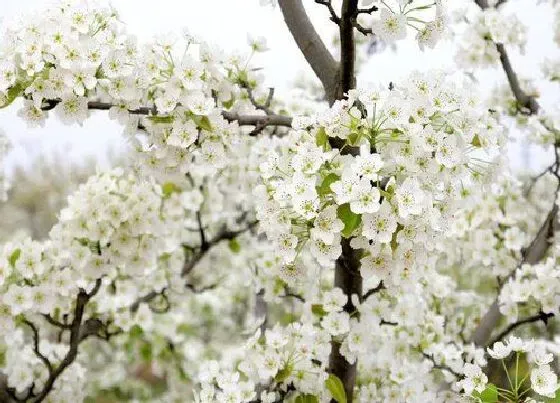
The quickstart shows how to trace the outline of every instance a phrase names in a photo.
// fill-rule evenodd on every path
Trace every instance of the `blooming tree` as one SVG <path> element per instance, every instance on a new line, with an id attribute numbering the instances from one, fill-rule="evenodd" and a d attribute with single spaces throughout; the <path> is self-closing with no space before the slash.
<path id="1" fill-rule="evenodd" d="M 338 34 L 340 62 L 336 60 L 312 26 L 301 0 L 277 0 L 287 27 L 321 84 L 325 100 L 302 111 L 274 99 L 274 89 L 263 89 L 261 72 L 252 66 L 252 55 L 267 50 L 263 39 L 251 39 L 249 53 L 229 55 L 189 34 L 162 36 L 142 45 L 126 31 L 113 8 L 91 1 L 64 1 L 5 32 L 0 51 L 0 105 L 23 104 L 18 114 L 32 126 L 42 125 L 51 113 L 67 124 L 81 124 L 93 110 L 102 110 L 121 124 L 133 149 L 129 164 L 91 176 L 72 193 L 45 240 L 16 236 L 0 248 L 0 401 L 11 402 L 145 401 L 156 402 L 343 402 L 558 401 L 558 355 L 560 348 L 554 317 L 560 313 L 560 246 L 556 241 L 560 164 L 557 114 L 540 107 L 536 83 L 520 81 L 508 56 L 510 48 L 524 49 L 527 33 L 520 16 L 507 12 L 509 1 L 464 0 L 451 4 L 418 0 L 372 1 L 314 1 L 325 7 Z M 356 60 L 365 36 L 390 45 L 412 35 L 426 53 L 443 37 L 456 45 L 458 70 L 470 73 L 451 76 L 444 71 L 416 72 L 403 81 L 368 86 L 356 82 Z M 553 150 L 553 162 L 537 177 L 514 176 L 503 155 L 510 133 L 515 130 L 533 142 Z M 472 71 L 489 67 L 502 67 L 508 84 L 486 99 L 473 89 Z M 548 61 L 542 66 L 545 84 L 560 77 L 558 62 Z"/>

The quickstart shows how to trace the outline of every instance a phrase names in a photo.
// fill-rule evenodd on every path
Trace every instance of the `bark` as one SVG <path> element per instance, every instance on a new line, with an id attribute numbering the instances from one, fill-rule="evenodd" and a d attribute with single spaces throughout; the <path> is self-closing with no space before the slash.
<path id="1" fill-rule="evenodd" d="M 327 98 L 331 105 L 339 94 L 338 85 L 338 67 L 337 63 L 314 28 L 306 12 L 301 0 L 279 0 L 278 2 L 285 20 L 287 26 L 300 50 L 308 63 L 322 84 Z"/>

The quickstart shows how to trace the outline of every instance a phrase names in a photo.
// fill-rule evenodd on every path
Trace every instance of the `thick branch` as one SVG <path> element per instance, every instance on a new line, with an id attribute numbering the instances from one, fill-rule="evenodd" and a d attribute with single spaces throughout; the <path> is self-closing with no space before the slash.
<path id="1" fill-rule="evenodd" d="M 341 63 L 340 66 L 340 88 L 339 86 L 340 93 L 336 95 L 338 99 L 343 98 L 346 93 L 351 89 L 355 88 L 356 84 L 355 73 L 355 61 L 356 57 L 355 52 L 354 29 L 354 23 L 358 10 L 358 0 L 344 0 L 342 7 L 341 20 L 339 25 L 340 35 Z"/>
<path id="2" fill-rule="evenodd" d="M 328 101 L 332 104 L 336 98 L 338 83 L 338 67 L 337 63 L 317 33 L 307 15 L 301 0 L 279 0 L 278 2 L 284 17 L 287 26 L 299 48 L 316 75 L 323 85 Z"/>

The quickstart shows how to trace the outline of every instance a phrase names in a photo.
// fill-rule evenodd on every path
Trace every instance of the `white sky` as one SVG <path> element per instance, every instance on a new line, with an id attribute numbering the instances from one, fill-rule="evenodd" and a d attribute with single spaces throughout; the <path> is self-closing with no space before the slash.
<path id="1" fill-rule="evenodd" d="M 264 68 L 267 86 L 275 87 L 277 96 L 282 96 L 299 75 L 313 75 L 286 29 L 279 8 L 260 7 L 258 0 L 138 0 L 113 0 L 112 2 L 131 33 L 136 34 L 141 41 L 157 34 L 169 32 L 179 33 L 185 28 L 209 42 L 219 45 L 225 52 L 243 51 L 247 49 L 247 34 L 266 37 L 270 51 L 258 56 L 255 63 Z M 45 128 L 31 129 L 16 115 L 18 104 L 0 110 L 0 128 L 4 129 L 16 145 L 7 162 L 8 166 L 29 160 L 29 156 L 47 150 L 62 150 L 76 160 L 90 154 L 102 155 L 107 148 L 119 148 L 123 143 L 120 126 L 110 121 L 103 112 L 95 112 L 83 127 L 62 125 L 55 119 L 49 119 Z M 449 44 L 442 43 L 433 51 L 420 52 L 415 42 L 399 42 L 397 51 L 388 50 L 370 57 L 359 78 L 359 83 L 397 81 L 411 70 L 418 69 L 423 70 L 453 66 L 453 52 Z M 522 58 L 510 51 L 515 68 L 521 75 L 533 76 L 540 61 L 554 50 L 550 37 L 550 29 L 553 23 L 550 10 L 543 6 L 526 7 L 526 0 L 510 0 L 510 10 L 520 9 L 519 3 L 525 2 L 520 18 L 531 27 L 527 52 Z M 50 0 L 1 0 L 0 18 L 9 23 L 31 11 L 49 6 Z M 320 33 L 330 42 L 334 26 L 329 20 L 325 7 L 317 5 L 311 0 L 304 0 L 310 15 Z M 510 154 L 515 166 L 541 167 L 544 154 L 536 152 L 529 162 L 515 146 Z M 497 82 L 504 80 L 503 72 L 498 70 L 477 74 L 484 86 L 490 88 Z M 544 95 L 550 98 L 557 88 L 547 88 Z"/>

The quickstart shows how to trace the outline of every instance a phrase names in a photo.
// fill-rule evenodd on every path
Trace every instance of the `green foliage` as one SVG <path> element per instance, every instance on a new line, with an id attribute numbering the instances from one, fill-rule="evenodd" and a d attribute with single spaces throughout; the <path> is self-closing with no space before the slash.
<path id="1" fill-rule="evenodd" d="M 15 268 L 15 265 L 21 254 L 21 250 L 19 247 L 18 249 L 14 250 L 12 254 L 10 255 L 9 260 L 10 265 L 14 268 Z"/>
<path id="2" fill-rule="evenodd" d="M 317 131 L 316 136 L 316 145 L 326 150 L 329 148 L 328 136 L 324 127 L 320 127 Z"/>
<path id="3" fill-rule="evenodd" d="M 319 196 L 324 196 L 332 192 L 330 185 L 340 179 L 340 176 L 333 173 L 331 173 L 325 177 L 320 185 L 316 189 Z"/>
<path id="4" fill-rule="evenodd" d="M 351 211 L 349 203 L 344 204 L 340 205 L 337 211 L 337 215 L 340 220 L 344 223 L 344 228 L 342 231 L 342 236 L 346 238 L 351 237 L 354 231 L 360 224 L 362 219 L 361 215 L 354 213 Z"/>
<path id="5" fill-rule="evenodd" d="M 487 385 L 486 389 L 481 392 L 474 391 L 472 394 L 473 397 L 480 399 L 481 402 L 486 403 L 495 403 L 499 401 L 498 398 L 498 391 L 495 385 L 491 383 L 487 384 Z"/>
<path id="6" fill-rule="evenodd" d="M 291 374 L 293 371 L 293 364 L 289 362 L 288 362 L 276 375 L 274 379 L 276 383 L 280 383 L 287 379 Z"/>
<path id="7" fill-rule="evenodd" d="M 339 403 L 347 403 L 347 399 L 343 383 L 336 375 L 330 374 L 328 379 L 325 381 L 325 385 L 331 394 L 334 400 Z"/>
<path id="8" fill-rule="evenodd" d="M 297 396 L 295 400 L 295 403 L 319 403 L 319 401 L 317 397 L 313 395 L 309 394 L 302 394 L 298 396 Z"/>
<path id="9" fill-rule="evenodd" d="M 241 246 L 238 241 L 237 238 L 232 238 L 234 239 L 229 240 L 228 245 L 229 249 L 234 253 L 236 254 L 240 252 L 241 248 Z"/>
<path id="10" fill-rule="evenodd" d="M 322 304 L 313 304 L 311 307 L 312 313 L 317 316 L 320 317 L 327 315 L 327 313 L 324 309 Z"/>

